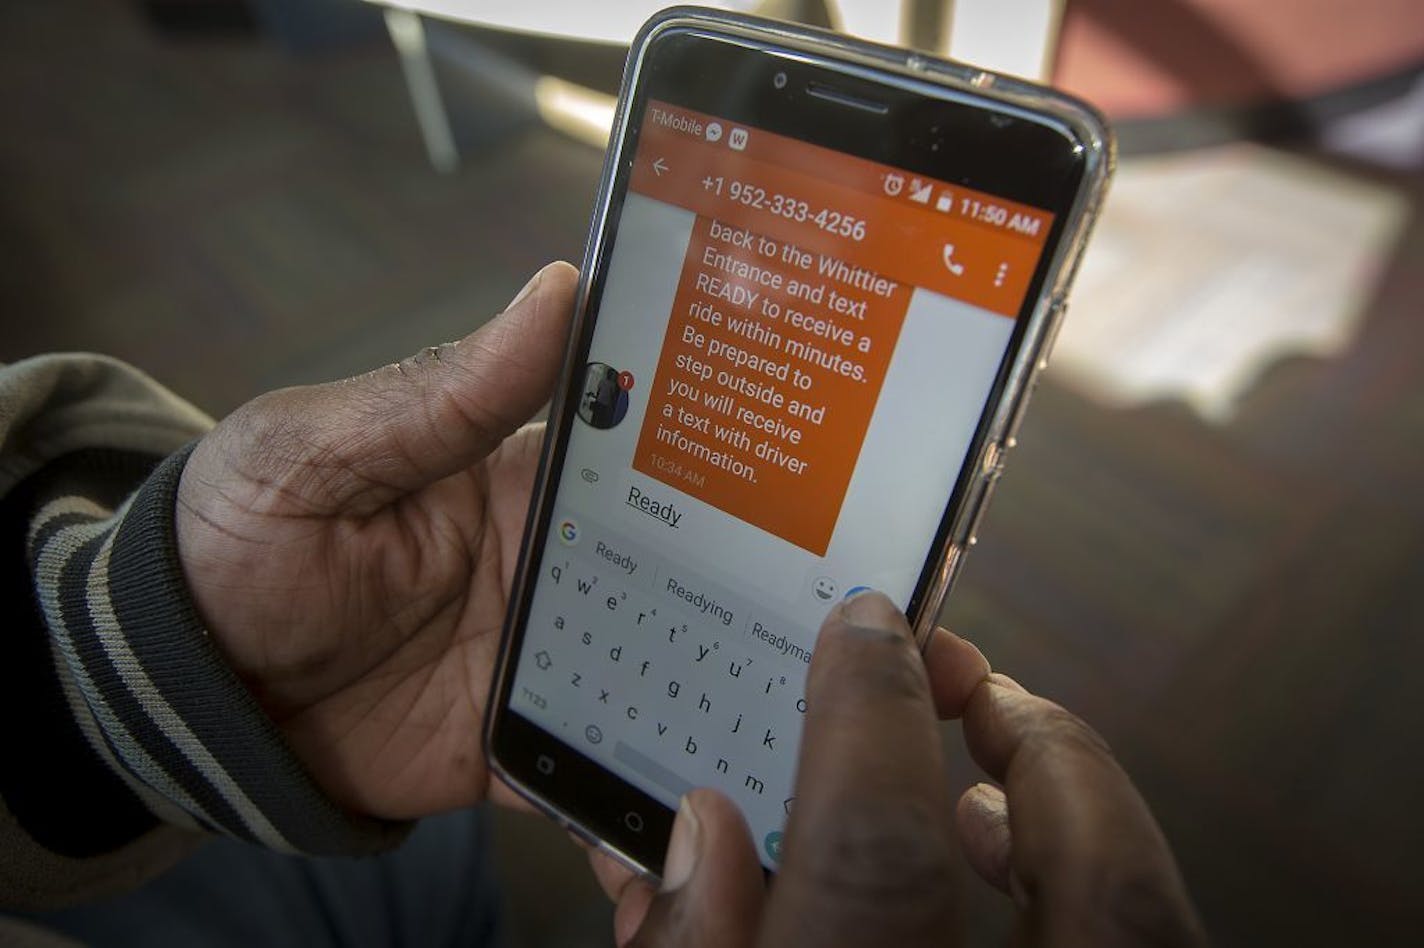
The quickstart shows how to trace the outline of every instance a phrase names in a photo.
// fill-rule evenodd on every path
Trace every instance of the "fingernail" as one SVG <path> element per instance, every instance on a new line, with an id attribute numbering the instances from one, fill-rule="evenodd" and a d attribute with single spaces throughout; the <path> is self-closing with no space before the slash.
<path id="1" fill-rule="evenodd" d="M 1003 793 L 998 788 L 991 784 L 984 782 L 977 782 L 971 789 L 977 794 L 983 796 L 992 800 L 996 803 L 1003 798 Z"/>
<path id="2" fill-rule="evenodd" d="M 661 892 L 672 892 L 682 887 L 691 877 L 699 855 L 700 835 L 700 825 L 688 796 L 682 796 L 674 825 L 664 868 Z"/>
<path id="3" fill-rule="evenodd" d="M 898 629 L 904 625 L 904 617 L 889 599 L 882 594 L 874 594 L 875 590 L 866 589 L 844 599 L 840 605 L 841 616 L 850 625 L 864 628 L 883 629 Z"/>
<path id="4" fill-rule="evenodd" d="M 506 310 L 514 308 L 530 294 L 541 281 L 542 277 L 547 266 L 535 273 L 504 309 Z"/>
<path id="5" fill-rule="evenodd" d="M 1001 673 L 996 672 L 989 675 L 986 680 L 991 684 L 1021 693 L 1028 693 L 1026 689 L 1016 681 L 1010 677 Z"/>
<path id="6" fill-rule="evenodd" d="M 967 638 L 944 626 L 938 626 L 935 630 L 936 634 L 942 633 L 955 643 L 958 648 L 965 649 L 983 663 L 984 673 L 983 678 L 988 679 L 992 674 L 991 666 L 987 658 L 976 644 Z"/>

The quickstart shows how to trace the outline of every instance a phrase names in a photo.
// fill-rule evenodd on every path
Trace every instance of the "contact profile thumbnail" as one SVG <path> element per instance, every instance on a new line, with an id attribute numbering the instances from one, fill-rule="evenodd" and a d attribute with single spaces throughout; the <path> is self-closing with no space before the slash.
<path id="1" fill-rule="evenodd" d="M 628 390 L 631 386 L 632 376 L 602 362 L 589 362 L 585 371 L 584 384 L 577 411 L 580 418 L 592 427 L 600 429 L 611 429 L 620 423 L 627 414 L 629 403 Z"/>

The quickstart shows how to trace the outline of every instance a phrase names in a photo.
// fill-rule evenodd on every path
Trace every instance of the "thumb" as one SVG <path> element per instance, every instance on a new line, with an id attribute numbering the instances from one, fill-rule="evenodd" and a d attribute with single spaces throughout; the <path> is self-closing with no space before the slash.
<path id="1" fill-rule="evenodd" d="M 1017 881 L 1012 879 L 1011 861 L 1012 839 L 1006 796 L 1002 790 L 989 784 L 978 783 L 963 793 L 956 808 L 956 822 L 962 848 L 967 860 L 979 876 L 1002 891 L 1019 898 L 1021 894 Z"/>
<path id="2" fill-rule="evenodd" d="M 683 797 L 673 829 L 660 892 L 652 899 L 631 943 L 634 948 L 659 948 L 673 945 L 682 948 L 728 948 L 751 945 L 756 937 L 765 893 L 762 871 L 743 815 L 728 798 L 712 790 L 698 789 Z M 633 891 L 625 897 L 637 901 L 638 895 Z M 619 916 L 627 916 L 624 906 L 620 905 Z"/>
<path id="3" fill-rule="evenodd" d="M 262 473 L 307 504 L 311 513 L 365 513 L 477 463 L 549 399 L 561 364 L 577 280 L 577 270 L 566 263 L 553 263 L 539 271 L 501 314 L 461 341 L 427 349 L 413 357 L 344 381 L 271 393 L 243 407 L 245 433 L 263 443 L 259 455 L 272 469 Z"/>

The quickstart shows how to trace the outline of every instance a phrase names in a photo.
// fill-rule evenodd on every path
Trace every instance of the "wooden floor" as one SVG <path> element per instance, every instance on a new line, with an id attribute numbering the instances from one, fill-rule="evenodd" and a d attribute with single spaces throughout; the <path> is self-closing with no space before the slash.
<path id="1" fill-rule="evenodd" d="M 1267 374 L 1229 428 L 1208 428 L 1171 403 L 1118 412 L 1096 407 L 1050 377 L 1040 393 L 947 619 L 980 644 L 996 665 L 1088 717 L 1107 735 L 1158 813 L 1220 945 L 1340 946 L 1418 943 L 1413 918 L 1424 879 L 1424 740 L 1424 283 L 1424 179 L 1367 172 L 1407 192 L 1416 211 L 1355 344 L 1339 359 L 1286 361 Z M 461 173 L 443 178 L 426 167 L 394 57 L 382 47 L 298 60 L 249 41 L 162 43 L 119 3 L 77 2 L 4 5 L 0 18 L 0 361 L 53 349 L 97 349 L 135 362 L 215 415 L 270 387 L 346 375 L 464 333 L 498 309 L 542 262 L 579 256 L 600 155 L 537 128 L 472 158 Z M 607 944 L 607 915 L 560 834 L 515 817 L 501 827 L 516 942 L 532 945 Z M 1009 916 L 998 897 L 971 885 L 972 943 L 999 944 Z M 976 779 L 950 729 L 956 780 Z"/>

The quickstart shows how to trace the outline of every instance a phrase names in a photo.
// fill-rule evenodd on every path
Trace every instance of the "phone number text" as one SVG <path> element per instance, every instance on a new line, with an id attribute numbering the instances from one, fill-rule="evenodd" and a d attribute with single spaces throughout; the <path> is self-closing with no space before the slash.
<path id="1" fill-rule="evenodd" d="M 833 209 L 815 206 L 806 201 L 793 196 L 769 191 L 763 187 L 739 180 L 709 175 L 702 182 L 703 190 L 745 206 L 769 213 L 797 223 L 810 223 L 824 231 L 859 242 L 866 238 L 867 226 L 864 220 Z"/>

